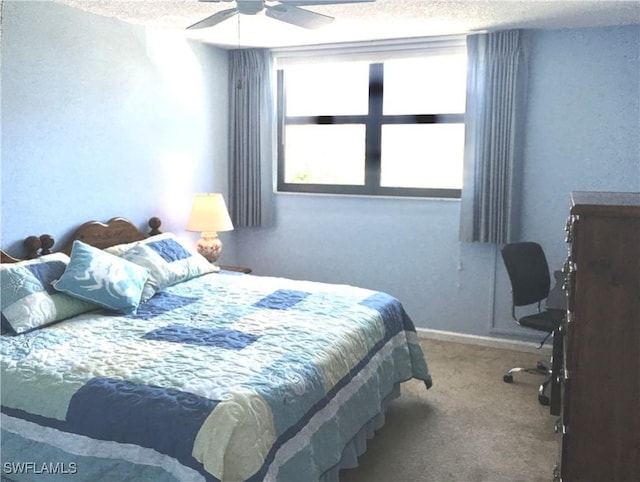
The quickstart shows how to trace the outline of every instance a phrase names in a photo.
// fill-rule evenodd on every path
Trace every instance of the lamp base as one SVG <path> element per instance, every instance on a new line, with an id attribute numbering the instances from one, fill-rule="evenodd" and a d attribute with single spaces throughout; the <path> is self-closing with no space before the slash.
<path id="1" fill-rule="evenodd" d="M 219 258 L 222 248 L 222 242 L 218 237 L 216 233 L 203 232 L 201 237 L 197 244 L 197 250 L 199 254 L 200 254 L 211 263 L 214 263 Z"/>

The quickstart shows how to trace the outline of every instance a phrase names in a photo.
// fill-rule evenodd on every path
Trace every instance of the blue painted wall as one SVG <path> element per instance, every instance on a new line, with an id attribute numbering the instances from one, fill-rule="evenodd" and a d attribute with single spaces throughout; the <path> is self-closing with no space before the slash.
<path id="1" fill-rule="evenodd" d="M 126 216 L 143 228 L 148 218 L 157 214 L 164 220 L 164 229 L 182 232 L 194 193 L 226 189 L 227 121 L 227 52 L 221 49 L 188 43 L 176 36 L 86 13 L 51 2 L 4 1 L 2 47 L 2 247 L 20 256 L 22 239 L 28 234 L 50 233 L 61 241 L 70 228 L 90 219 L 105 221 L 116 215 Z"/>
<path id="2" fill-rule="evenodd" d="M 88 14 L 48 2 L 5 2 L 2 44 L 2 237 L 0 244 L 19 255 L 23 236 L 47 232 L 59 238 L 84 220 L 124 215 L 143 226 L 148 216 L 161 215 L 165 229 L 197 238 L 183 229 L 193 194 L 202 191 L 226 191 L 227 117 L 228 110 L 226 52 L 216 48 L 185 43 L 180 38 Z M 223 263 L 251 266 L 255 273 L 351 284 L 387 291 L 401 300 L 417 326 L 478 335 L 528 337 L 509 320 L 509 286 L 496 246 L 458 243 L 458 201 L 277 194 L 276 223 L 268 229 L 240 229 L 224 235 Z M 524 237 L 542 242 L 553 266 L 561 265 L 566 251 L 563 229 L 569 205 L 569 191 L 579 189 L 640 191 L 640 26 L 530 32 L 530 82 L 525 153 L 523 158 L 522 231 Z"/>

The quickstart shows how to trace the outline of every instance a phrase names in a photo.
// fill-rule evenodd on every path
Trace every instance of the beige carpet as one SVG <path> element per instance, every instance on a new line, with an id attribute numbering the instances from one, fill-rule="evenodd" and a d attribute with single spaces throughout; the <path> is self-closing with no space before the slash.
<path id="1" fill-rule="evenodd" d="M 533 366 L 543 355 L 425 339 L 422 343 L 434 381 L 433 388 L 426 390 L 423 383 L 413 380 L 403 384 L 402 396 L 393 402 L 388 411 L 385 425 L 368 444 L 368 450 L 359 460 L 359 468 L 341 471 L 340 482 L 473 482 L 477 481 L 500 482 L 528 482 L 552 480 L 554 464 L 559 458 L 560 440 L 553 430 L 556 419 L 537 400 L 537 390 L 542 377 L 528 374 L 516 374 L 514 384 L 504 384 L 502 377 L 506 369 L 515 366 Z"/>

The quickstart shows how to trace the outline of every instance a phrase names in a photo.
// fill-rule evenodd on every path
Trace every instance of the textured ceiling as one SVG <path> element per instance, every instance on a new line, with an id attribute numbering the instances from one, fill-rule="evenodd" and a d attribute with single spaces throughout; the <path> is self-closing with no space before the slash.
<path id="1" fill-rule="evenodd" d="M 464 33 L 474 31 L 511 28 L 567 28 L 640 24 L 640 1 L 603 0 L 588 0 L 379 0 L 371 3 L 313 6 L 305 8 L 337 18 L 332 24 L 317 30 L 307 30 L 267 17 L 262 14 L 237 16 L 211 28 L 187 31 L 186 27 L 218 11 L 232 8 L 235 4 L 227 0 L 213 3 L 194 0 L 54 0 L 92 13 L 154 28 L 174 30 L 189 37 L 223 46 L 257 46 L 270 47 L 380 39 L 416 37 Z"/>

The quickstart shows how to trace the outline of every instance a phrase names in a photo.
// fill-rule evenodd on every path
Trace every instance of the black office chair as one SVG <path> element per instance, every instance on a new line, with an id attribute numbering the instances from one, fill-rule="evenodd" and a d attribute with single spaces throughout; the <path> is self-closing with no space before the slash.
<path id="1" fill-rule="evenodd" d="M 519 325 L 547 333 L 538 348 L 542 347 L 551 334 L 556 330 L 565 316 L 565 311 L 561 309 L 542 309 L 542 303 L 549 297 L 551 283 L 548 265 L 544 252 L 539 244 L 532 242 L 521 242 L 506 244 L 501 251 L 503 260 L 511 283 L 512 291 L 512 317 Z M 503 379 L 507 383 L 513 383 L 513 373 L 522 372 L 544 375 L 546 380 L 539 386 L 538 399 L 542 405 L 549 405 L 550 401 L 545 391 L 551 380 L 551 362 L 544 360 L 540 360 L 535 368 L 524 368 L 518 367 L 510 369 Z M 516 307 L 524 307 L 537 304 L 537 312 L 517 316 Z"/>

